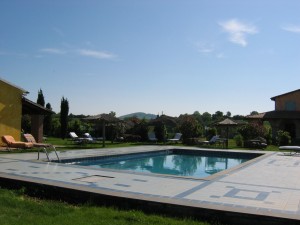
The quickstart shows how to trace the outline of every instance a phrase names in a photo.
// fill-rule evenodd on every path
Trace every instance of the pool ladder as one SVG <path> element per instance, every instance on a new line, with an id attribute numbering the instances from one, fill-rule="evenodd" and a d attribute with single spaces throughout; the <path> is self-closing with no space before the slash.
<path id="1" fill-rule="evenodd" d="M 47 147 L 44 147 L 42 148 L 47 157 L 48 161 L 51 162 L 51 160 L 49 156 L 49 154 L 47 150 Z M 53 148 L 57 158 L 60 163 L 60 160 L 55 147 L 54 146 L 50 146 Z M 38 150 L 38 156 L 37 160 L 39 160 L 40 156 L 40 150 Z"/>

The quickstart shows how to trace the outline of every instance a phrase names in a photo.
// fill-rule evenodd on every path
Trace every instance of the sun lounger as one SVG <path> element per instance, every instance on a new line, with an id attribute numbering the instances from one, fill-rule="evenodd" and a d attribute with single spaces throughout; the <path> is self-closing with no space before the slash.
<path id="1" fill-rule="evenodd" d="M 59 159 L 56 149 L 52 144 L 46 143 L 37 143 L 34 137 L 30 134 L 25 134 L 23 135 L 25 140 L 29 143 L 33 144 L 33 147 L 35 147 L 39 149 L 42 149 L 45 153 L 49 161 L 50 161 L 48 150 L 54 150 L 54 151 L 56 155 L 58 160 L 59 160 Z M 38 152 L 38 160 L 39 158 L 39 150 Z"/>
<path id="2" fill-rule="evenodd" d="M 290 151 L 289 154 L 290 155 L 291 155 L 295 154 L 300 153 L 300 146 L 280 146 L 279 149 L 281 150 Z"/>
<path id="3" fill-rule="evenodd" d="M 155 133 L 153 132 L 149 133 L 148 134 L 148 139 L 149 141 L 153 141 L 157 142 L 158 140 L 156 137 Z"/>
<path id="4" fill-rule="evenodd" d="M 2 140 L 7 146 L 8 150 L 11 150 L 13 148 L 22 149 L 26 149 L 33 148 L 33 144 L 31 143 L 23 142 L 19 141 L 15 141 L 15 140 L 12 136 L 8 135 L 4 135 L 3 137 L 2 135 Z"/>
<path id="5" fill-rule="evenodd" d="M 223 147 L 221 148 L 225 148 L 226 142 L 227 140 L 223 138 L 220 138 L 219 135 L 217 135 L 213 136 L 209 141 L 202 141 L 198 142 L 198 144 L 203 145 L 214 145 L 218 144 L 219 145 Z"/>
<path id="6" fill-rule="evenodd" d="M 72 141 L 75 143 L 80 144 L 93 143 L 96 141 L 91 137 L 92 136 L 88 134 L 90 133 L 85 133 L 84 137 L 78 137 L 78 135 L 74 132 L 70 132 L 69 135 L 70 136 Z M 88 137 L 86 136 L 87 134 L 88 136 Z"/>
<path id="7" fill-rule="evenodd" d="M 174 137 L 175 138 L 169 139 L 168 140 L 168 141 L 177 143 L 179 140 L 180 142 L 180 140 L 182 136 L 182 134 L 180 133 L 176 133 Z"/>
<path id="8" fill-rule="evenodd" d="M 95 143 L 97 141 L 101 141 L 104 139 L 102 137 L 98 138 L 92 137 L 89 133 L 85 133 L 83 134 L 84 138 L 85 139 L 90 142 Z"/>
<path id="9" fill-rule="evenodd" d="M 220 136 L 216 135 L 214 136 L 208 141 L 200 141 L 199 144 L 204 144 L 211 145 L 216 143 L 219 138 L 219 137 Z"/>

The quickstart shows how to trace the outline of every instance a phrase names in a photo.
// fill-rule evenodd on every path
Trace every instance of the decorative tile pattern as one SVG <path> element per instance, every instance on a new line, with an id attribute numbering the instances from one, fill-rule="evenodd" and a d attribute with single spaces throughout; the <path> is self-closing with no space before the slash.
<path id="1" fill-rule="evenodd" d="M 107 191 L 124 194 L 128 193 L 143 197 L 160 199 L 163 201 L 175 201 L 181 204 L 193 204 L 200 207 L 204 205 L 226 208 L 226 210 L 243 209 L 247 211 L 250 210 L 259 214 L 265 214 L 272 213 L 283 214 L 287 217 L 291 215 L 300 219 L 300 158 L 292 156 L 280 156 L 276 154 L 269 155 L 268 157 L 260 159 L 253 163 L 231 172 L 212 180 L 188 179 L 184 179 L 177 177 L 167 177 L 152 175 L 144 175 L 132 173 L 86 168 L 74 166 L 25 160 L 22 155 L 18 158 L 12 154 L 4 156 L 7 158 L 0 158 L 0 177 L 3 173 L 10 175 L 29 178 L 37 182 L 50 181 L 52 185 L 59 184 L 67 184 L 82 188 L 87 187 L 89 191 L 94 189 L 96 191 Z M 102 155 L 108 155 L 108 150 L 98 150 L 70 151 L 62 153 L 66 158 Z M 109 153 L 113 154 L 151 151 L 155 147 L 151 146 L 147 146 L 144 148 L 136 148 L 112 149 Z M 36 154 L 33 154 L 31 159 L 36 160 Z"/>

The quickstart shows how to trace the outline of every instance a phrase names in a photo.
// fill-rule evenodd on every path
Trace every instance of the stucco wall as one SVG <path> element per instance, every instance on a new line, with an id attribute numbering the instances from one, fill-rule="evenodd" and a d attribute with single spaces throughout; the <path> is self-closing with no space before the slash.
<path id="1" fill-rule="evenodd" d="M 277 97 L 276 96 L 275 106 L 275 110 L 289 110 L 286 107 L 286 102 L 293 102 L 295 103 L 296 111 L 300 111 L 300 91 L 298 91 L 289 94 Z"/>
<path id="2" fill-rule="evenodd" d="M 0 138 L 4 135 L 10 135 L 14 137 L 16 141 L 19 141 L 21 137 L 21 126 L 22 104 L 22 96 L 23 92 L 19 89 L 8 84 L 0 80 Z M 0 139 L 0 145 L 3 145 L 1 138 Z"/>

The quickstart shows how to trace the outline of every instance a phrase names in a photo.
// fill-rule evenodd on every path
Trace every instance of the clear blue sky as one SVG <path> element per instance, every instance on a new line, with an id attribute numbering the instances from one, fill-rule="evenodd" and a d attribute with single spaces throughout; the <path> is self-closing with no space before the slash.
<path id="1" fill-rule="evenodd" d="M 36 102 L 38 90 L 42 88 L 46 102 L 50 102 L 55 113 L 60 111 L 60 101 L 63 96 L 69 100 L 70 113 L 90 115 L 115 111 L 118 116 L 134 112 L 159 113 L 175 116 L 196 111 L 213 113 L 217 111 L 230 112 L 234 115 L 247 115 L 252 111 L 264 112 L 274 110 L 274 102 L 269 98 L 300 88 L 300 0 L 294 0 L 126 0 L 25 0 L 0 0 L 0 77 L 26 89 L 30 93 L 27 97 Z"/>

